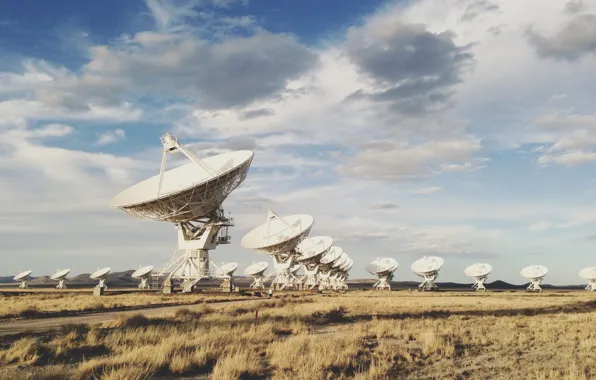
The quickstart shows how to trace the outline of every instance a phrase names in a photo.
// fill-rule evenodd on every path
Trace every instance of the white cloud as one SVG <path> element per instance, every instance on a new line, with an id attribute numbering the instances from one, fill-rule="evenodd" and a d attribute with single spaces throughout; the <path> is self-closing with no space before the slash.
<path id="1" fill-rule="evenodd" d="M 411 191 L 412 194 L 427 195 L 434 194 L 442 191 L 443 190 L 441 187 L 437 186 L 432 186 L 434 187 L 429 187 L 419 188 Z"/>
<path id="2" fill-rule="evenodd" d="M 114 129 L 116 130 L 106 132 L 100 135 L 99 136 L 97 142 L 98 145 L 106 145 L 114 143 L 119 141 L 125 138 L 126 134 L 124 130 L 120 129 Z"/>

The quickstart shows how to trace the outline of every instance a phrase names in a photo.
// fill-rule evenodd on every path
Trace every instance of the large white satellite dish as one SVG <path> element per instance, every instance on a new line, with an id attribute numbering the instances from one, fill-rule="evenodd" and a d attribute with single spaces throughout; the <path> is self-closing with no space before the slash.
<path id="1" fill-rule="evenodd" d="M 220 266 L 220 270 L 219 275 L 221 277 L 232 277 L 234 273 L 238 267 L 238 264 L 234 262 L 229 262 L 231 263 L 224 264 Z"/>
<path id="2" fill-rule="evenodd" d="M 71 269 L 62 269 L 64 270 L 59 270 L 49 278 L 52 280 L 56 280 L 59 281 L 58 285 L 55 287 L 58 289 L 65 289 L 66 287 L 64 284 L 66 277 L 69 273 Z"/>
<path id="3" fill-rule="evenodd" d="M 585 290 L 588 291 L 596 291 L 596 267 L 586 267 L 579 272 L 579 275 L 581 278 L 589 281 L 587 286 Z"/>
<path id="4" fill-rule="evenodd" d="M 548 268 L 544 266 L 540 265 L 531 265 L 524 268 L 520 271 L 521 276 L 525 278 L 530 280 L 530 283 L 526 290 L 533 291 L 537 291 L 541 293 L 542 289 L 540 285 L 544 277 L 548 272 Z"/>
<path id="5" fill-rule="evenodd" d="M 21 282 L 19 286 L 20 289 L 27 289 L 28 287 L 26 283 L 29 278 L 31 273 L 32 273 L 32 270 L 27 270 L 19 273 L 13 278 L 15 281 L 19 281 Z"/>
<path id="6" fill-rule="evenodd" d="M 169 272 L 166 282 L 171 284 L 171 279 L 183 279 L 182 290 L 189 293 L 200 279 L 211 278 L 214 273 L 210 269 L 210 264 L 219 269 L 209 258 L 209 250 L 215 249 L 220 244 L 229 244 L 228 228 L 234 225 L 233 219 L 225 216 L 221 205 L 230 193 L 245 179 L 253 157 L 253 151 L 239 151 L 226 153 L 202 159 L 197 157 L 170 134 L 166 133 L 160 138 L 163 146 L 162 162 L 159 174 L 137 184 L 121 192 L 113 198 L 112 205 L 139 219 L 149 219 L 175 223 L 178 233 L 178 245 L 173 257 L 157 274 L 158 278 Z M 167 155 L 182 152 L 191 162 L 182 166 L 166 171 Z"/>
<path id="7" fill-rule="evenodd" d="M 353 260 L 344 252 L 338 257 L 338 258 L 332 265 L 332 273 L 330 276 L 330 282 L 332 290 L 347 290 L 348 288 L 346 281 L 349 271 L 353 265 Z"/>
<path id="8" fill-rule="evenodd" d="M 475 263 L 465 268 L 464 273 L 466 276 L 474 278 L 475 283 L 472 287 L 477 291 L 482 290 L 486 291 L 486 286 L 485 288 L 484 283 L 488 277 L 492 270 L 492 265 L 485 263 Z"/>
<path id="9" fill-rule="evenodd" d="M 244 274 L 253 277 L 253 281 L 250 286 L 253 289 L 264 289 L 264 281 L 266 280 L 266 276 L 264 274 L 267 269 L 269 264 L 266 262 L 258 262 L 250 265 L 244 270 Z"/>
<path id="10" fill-rule="evenodd" d="M 318 276 L 319 290 L 325 290 L 334 289 L 335 281 L 333 267 L 336 261 L 339 260 L 343 252 L 342 248 L 337 246 L 333 246 L 320 258 L 319 265 L 319 271 Z"/>
<path id="11" fill-rule="evenodd" d="M 132 278 L 136 278 L 141 280 L 141 282 L 138 286 L 139 289 L 150 289 L 150 285 L 148 284 L 148 280 L 151 276 L 152 272 L 154 268 L 153 266 L 146 266 L 138 269 L 131 274 Z"/>
<path id="12" fill-rule="evenodd" d="M 300 255 L 296 260 L 304 265 L 305 274 L 302 280 L 303 286 L 308 289 L 312 289 L 319 284 L 319 277 L 318 277 L 320 261 L 323 256 L 330 250 L 333 243 L 333 237 L 325 236 L 306 237 L 296 248 Z"/>
<path id="13" fill-rule="evenodd" d="M 377 276 L 378 280 L 373 286 L 374 289 L 381 290 L 391 290 L 391 287 L 390 283 L 393 278 L 393 274 L 397 269 L 399 265 L 396 259 L 390 258 L 377 258 L 371 262 L 367 265 L 366 270 L 370 273 Z"/>
<path id="14" fill-rule="evenodd" d="M 444 261 L 441 257 L 432 256 L 426 257 L 426 256 L 414 262 L 411 266 L 411 270 L 416 274 L 424 279 L 422 283 L 419 286 L 419 290 L 425 291 L 428 290 L 437 290 L 438 288 L 435 282 L 440 270 L 444 263 Z"/>
<path id="15" fill-rule="evenodd" d="M 275 277 L 271 284 L 272 287 L 276 286 L 281 289 L 297 287 L 300 282 L 290 269 L 301 254 L 296 248 L 308 235 L 314 223 L 314 218 L 309 215 L 294 215 L 281 217 L 271 210 L 269 210 L 266 222 L 250 231 L 242 238 L 241 243 L 242 247 L 253 250 L 258 253 L 263 253 L 272 256 L 276 273 Z"/>
<path id="16" fill-rule="evenodd" d="M 111 268 L 109 267 L 104 267 L 106 268 L 99 269 L 90 275 L 91 280 L 92 279 L 99 280 L 99 284 L 95 287 L 99 288 L 102 288 L 107 289 L 107 287 L 105 283 L 107 276 L 111 270 Z"/>

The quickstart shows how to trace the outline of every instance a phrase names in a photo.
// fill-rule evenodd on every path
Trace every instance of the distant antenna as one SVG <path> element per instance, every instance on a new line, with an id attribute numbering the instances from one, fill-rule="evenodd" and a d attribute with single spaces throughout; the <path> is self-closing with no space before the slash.
<path id="1" fill-rule="evenodd" d="M 484 283 L 488 277 L 492 270 L 492 266 L 490 264 L 482 263 L 477 263 L 469 266 L 463 271 L 466 276 L 474 278 L 475 284 L 471 287 L 478 291 L 482 290 L 486 292 L 486 286 L 485 288 Z"/>
<path id="2" fill-rule="evenodd" d="M 107 287 L 105 283 L 107 276 L 111 270 L 111 268 L 109 267 L 104 267 L 106 268 L 99 269 L 95 272 L 90 275 L 91 280 L 92 279 L 99 280 L 99 284 L 95 287 L 99 288 L 102 288 L 107 289 Z"/>
<path id="3" fill-rule="evenodd" d="M 253 277 L 253 281 L 250 286 L 250 288 L 255 289 L 264 289 L 265 287 L 264 283 L 268 276 L 265 276 L 264 273 L 267 269 L 269 264 L 266 262 L 258 262 L 250 265 L 244 270 L 244 274 Z"/>
<path id="4" fill-rule="evenodd" d="M 62 270 L 58 270 L 55 274 L 50 277 L 51 280 L 55 280 L 59 281 L 58 285 L 55 287 L 58 289 L 66 289 L 66 287 L 64 284 L 66 277 L 69 273 L 71 269 L 66 269 Z"/>
<path id="5" fill-rule="evenodd" d="M 230 217 L 226 217 L 221 205 L 230 193 L 244 181 L 253 158 L 253 152 L 249 151 L 230 152 L 202 159 L 197 157 L 170 134 L 166 133 L 160 138 L 163 146 L 162 161 L 159 174 L 141 182 L 121 192 L 113 198 L 112 205 L 138 219 L 149 219 L 174 223 L 178 233 L 178 245 L 171 260 L 154 276 L 158 277 L 168 275 L 164 283 L 172 284 L 172 279 L 182 280 L 182 292 L 191 292 L 201 279 L 209 279 L 217 273 L 218 267 L 209 257 L 209 251 L 214 249 L 220 244 L 229 244 L 231 239 L 228 233 L 228 228 L 234 226 L 234 220 Z M 182 152 L 191 162 L 179 167 L 166 171 L 167 155 Z M 211 264 L 217 271 L 210 269 Z"/>
<path id="6" fill-rule="evenodd" d="M 22 272 L 21 272 L 14 277 L 13 279 L 16 281 L 21 281 L 20 286 L 19 284 L 19 289 L 26 289 L 28 288 L 27 283 L 28 278 L 29 280 L 30 275 L 32 272 L 32 270 L 27 270 Z"/>
<path id="7" fill-rule="evenodd" d="M 319 271 L 318 276 L 319 290 L 333 290 L 334 285 L 332 277 L 334 273 L 334 267 L 337 261 L 344 260 L 347 255 L 342 258 L 343 250 L 341 247 L 336 246 L 332 246 L 321 258 L 319 264 Z"/>
<path id="8" fill-rule="evenodd" d="M 150 285 L 148 284 L 148 280 L 151 276 L 151 274 L 154 268 L 153 266 L 146 266 L 137 270 L 131 274 L 131 277 L 136 278 L 141 280 L 141 282 L 138 286 L 139 289 L 150 289 Z"/>
<path id="9" fill-rule="evenodd" d="M 523 277 L 528 279 L 531 281 L 527 289 L 529 291 L 533 291 L 542 292 L 540 285 L 544 277 L 548 273 L 548 269 L 544 266 L 540 265 L 532 265 L 522 269 L 520 273 Z"/>
<path id="10" fill-rule="evenodd" d="M 299 282 L 298 278 L 290 271 L 300 254 L 296 249 L 297 245 L 308 236 L 314 222 L 314 218 L 309 215 L 295 215 L 284 217 L 278 216 L 274 211 L 270 210 L 267 216 L 266 222 L 247 233 L 241 240 L 242 247 L 253 250 L 258 253 L 264 253 L 272 256 L 276 273 L 275 277 L 271 283 L 271 287 L 277 287 L 281 289 L 294 288 L 298 286 Z"/>
<path id="11" fill-rule="evenodd" d="M 304 267 L 305 274 L 301 280 L 302 286 L 307 289 L 312 289 L 319 285 L 319 267 L 321 258 L 330 250 L 333 243 L 333 237 L 325 236 L 306 237 L 295 249 L 301 254 L 297 259 L 298 263 L 301 263 Z"/>
<path id="12" fill-rule="evenodd" d="M 374 289 L 379 290 L 391 290 L 391 286 L 390 283 L 393 278 L 393 274 L 397 269 L 399 265 L 396 259 L 390 258 L 377 258 L 371 262 L 367 265 L 366 270 L 370 273 L 377 276 L 378 280 L 373 286 Z"/>
<path id="13" fill-rule="evenodd" d="M 440 270 L 444 263 L 444 261 L 441 257 L 431 256 L 429 257 L 424 257 L 414 262 L 411 266 L 411 270 L 417 275 L 424 278 L 423 282 L 418 286 L 419 290 L 423 291 L 434 290 L 438 290 L 438 287 L 435 282 L 438 276 Z"/>
<path id="14" fill-rule="evenodd" d="M 579 273 L 580 277 L 589 281 L 587 287 L 584 289 L 587 291 L 596 291 L 596 267 L 589 267 L 582 269 Z"/>
<path id="15" fill-rule="evenodd" d="M 233 275 L 237 268 L 238 268 L 238 264 L 234 262 L 230 262 L 232 263 L 223 264 L 219 267 L 218 276 L 224 279 L 223 283 L 219 286 L 225 291 L 232 291 L 233 287 Z"/>

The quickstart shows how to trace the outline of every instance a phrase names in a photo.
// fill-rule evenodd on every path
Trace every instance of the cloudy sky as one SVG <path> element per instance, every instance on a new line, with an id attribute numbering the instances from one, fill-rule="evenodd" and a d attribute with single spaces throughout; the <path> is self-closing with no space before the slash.
<path id="1" fill-rule="evenodd" d="M 175 228 L 167 223 L 135 220 L 108 205 L 116 193 L 139 180 L 158 173 L 161 156 L 160 134 L 170 130 L 202 156 L 238 149 L 252 149 L 256 154 L 247 179 L 223 205 L 236 219 L 230 246 L 221 246 L 211 255 L 216 262 L 238 261 L 241 267 L 266 258 L 241 248 L 238 241 L 249 230 L 264 221 L 269 207 L 281 214 L 311 213 L 316 219 L 311 235 L 330 235 L 355 261 L 352 278 L 367 276 L 363 266 L 376 257 L 393 256 L 401 263 L 395 279 L 414 280 L 409 264 L 424 255 L 441 255 L 446 261 L 440 280 L 465 281 L 462 268 L 474 262 L 491 262 L 494 278 L 523 284 L 519 271 L 526 265 L 541 264 L 551 268 L 546 283 L 581 283 L 577 271 L 596 262 L 596 109 L 594 93 L 596 75 L 596 2 L 591 0 L 439 0 L 388 1 L 330 0 L 325 1 L 257 0 L 36 1 L 3 0 L 0 5 L 0 274 L 7 275 L 31 268 L 37 276 L 70 266 L 74 275 L 110 265 L 115 271 L 165 263 L 175 250 Z"/>

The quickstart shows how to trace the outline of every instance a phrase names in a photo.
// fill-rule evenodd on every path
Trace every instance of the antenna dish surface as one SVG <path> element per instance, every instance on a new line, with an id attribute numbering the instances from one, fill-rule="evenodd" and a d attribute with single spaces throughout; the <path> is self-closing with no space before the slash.
<path id="1" fill-rule="evenodd" d="M 227 275 L 231 274 L 233 272 L 238 268 L 238 264 L 234 262 L 230 262 L 232 263 L 223 264 L 225 265 L 220 266 L 220 271 L 221 269 L 222 274 Z"/>
<path id="2" fill-rule="evenodd" d="M 596 267 L 588 267 L 583 269 L 579 272 L 579 276 L 584 279 L 589 280 L 591 280 L 596 279 Z"/>
<path id="3" fill-rule="evenodd" d="M 340 257 L 343 252 L 342 248 L 341 248 L 337 246 L 332 246 L 329 251 L 321 258 L 320 263 L 326 265 L 334 263 Z"/>
<path id="4" fill-rule="evenodd" d="M 110 267 L 107 267 L 100 269 L 90 275 L 90 278 L 93 279 L 99 279 L 106 276 L 111 270 L 111 268 Z"/>
<path id="5" fill-rule="evenodd" d="M 111 202 L 112 207 L 116 207 L 138 219 L 149 219 L 161 221 L 177 222 L 186 221 L 209 215 L 218 209 L 226 198 L 244 179 L 252 161 L 253 152 L 244 150 L 225 153 L 200 160 L 207 167 L 213 168 L 214 172 L 210 173 L 204 167 L 192 162 L 164 172 L 160 192 L 160 174 L 156 175 L 132 186 L 116 195 Z"/>
<path id="6" fill-rule="evenodd" d="M 65 270 L 60 270 L 58 271 L 49 278 L 52 280 L 60 280 L 66 277 L 70 271 L 70 269 L 63 269 Z"/>
<path id="7" fill-rule="evenodd" d="M 441 257 L 432 256 L 428 257 L 424 257 L 414 262 L 411 266 L 411 270 L 415 273 L 421 273 L 419 274 L 435 272 L 439 270 L 444 265 L 444 261 Z"/>
<path id="8" fill-rule="evenodd" d="M 399 265 L 396 259 L 390 258 L 380 258 L 374 260 L 367 265 L 366 270 L 370 273 L 375 275 L 379 275 L 393 272 L 397 269 Z"/>
<path id="9" fill-rule="evenodd" d="M 528 279 L 532 279 L 544 277 L 548 272 L 548 268 L 544 266 L 540 265 L 532 265 L 522 269 L 520 272 L 521 276 Z"/>
<path id="10" fill-rule="evenodd" d="M 134 278 L 140 278 L 147 275 L 152 271 L 154 267 L 152 266 L 146 266 L 139 269 L 138 269 L 130 275 Z"/>
<path id="11" fill-rule="evenodd" d="M 464 270 L 464 274 L 469 277 L 479 277 L 486 276 L 491 273 L 492 269 L 492 265 L 485 263 L 476 263 L 469 266 Z"/>
<path id="12" fill-rule="evenodd" d="M 313 259 L 326 253 L 331 247 L 333 243 L 333 238 L 326 236 L 316 236 L 307 238 L 300 242 L 296 248 L 301 254 L 297 259 L 299 261 L 305 261 Z"/>
<path id="13" fill-rule="evenodd" d="M 269 264 L 266 262 L 258 262 L 252 264 L 244 270 L 245 275 L 255 275 L 260 274 L 266 271 L 268 267 Z"/>
<path id="14" fill-rule="evenodd" d="M 28 270 L 21 272 L 14 277 L 13 279 L 16 281 L 22 280 L 23 279 L 29 276 L 32 272 L 32 270 Z"/>
<path id="15" fill-rule="evenodd" d="M 333 262 L 332 267 L 333 268 L 338 268 L 345 264 L 349 258 L 346 252 L 342 252 L 335 262 Z"/>
<path id="16" fill-rule="evenodd" d="M 241 246 L 248 249 L 251 249 L 257 252 L 269 254 L 279 252 L 281 249 L 287 252 L 293 250 L 309 232 L 314 222 L 314 218 L 309 215 L 294 215 L 283 217 L 278 217 L 275 213 L 270 213 L 267 222 L 253 229 L 244 236 L 241 241 Z M 291 244 L 293 240 L 296 244 Z"/>

